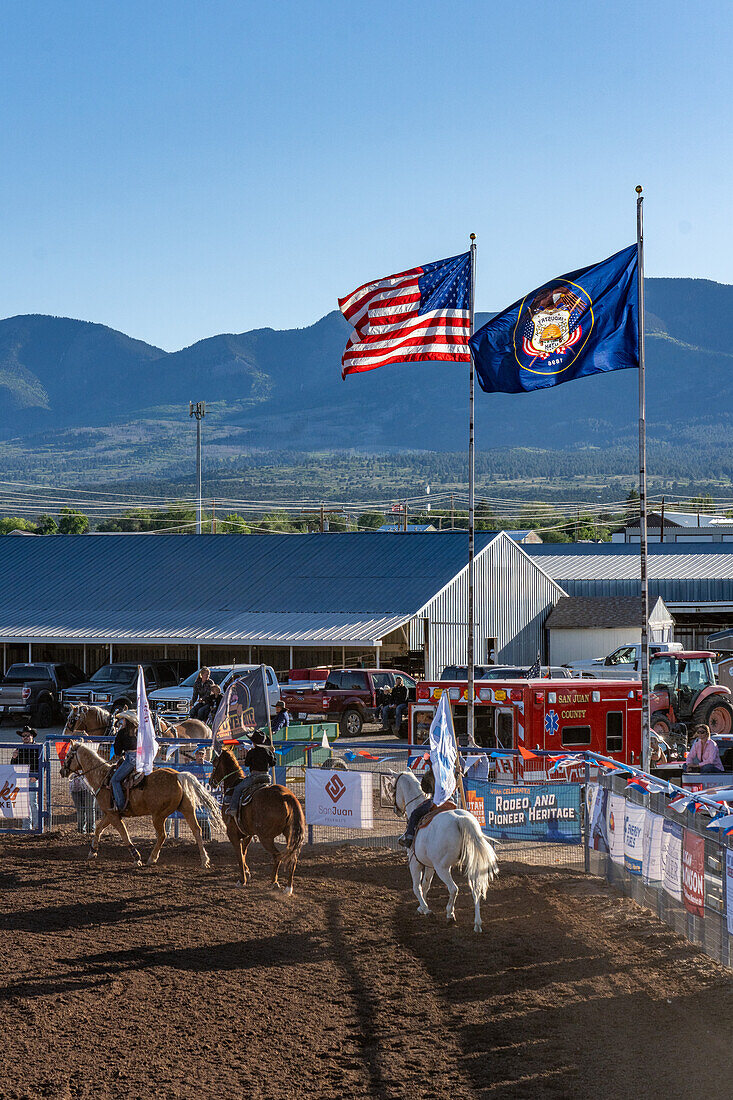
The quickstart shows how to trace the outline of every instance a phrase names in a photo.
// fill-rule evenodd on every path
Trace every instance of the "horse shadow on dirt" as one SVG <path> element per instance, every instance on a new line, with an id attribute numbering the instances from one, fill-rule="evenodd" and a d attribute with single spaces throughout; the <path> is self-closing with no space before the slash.
<path id="1" fill-rule="evenodd" d="M 329 956 L 317 938 L 309 932 L 285 937 L 279 935 L 249 940 L 237 940 L 215 945 L 176 948 L 142 945 L 131 949 L 103 952 L 78 958 L 68 958 L 58 960 L 72 969 L 53 978 L 53 990 L 56 994 L 76 992 L 109 984 L 136 971 L 149 971 L 162 968 L 198 974 L 235 971 L 240 972 L 256 968 L 292 967 L 298 959 L 308 958 L 312 962 L 325 961 Z M 0 1001 L 22 997 L 48 996 L 49 981 L 19 981 L 10 983 L 0 990 Z"/>
<path id="2" fill-rule="evenodd" d="M 193 905 L 176 905 L 152 903 L 146 906 L 134 900 L 117 898 L 109 901 L 81 901 L 71 904 L 41 907 L 27 910 L 18 910 L 0 915 L 0 931 L 21 931 L 44 934 L 56 930 L 78 930 L 97 925 L 131 924 L 135 921 L 151 917 L 155 919 L 189 913 L 194 909 Z"/>

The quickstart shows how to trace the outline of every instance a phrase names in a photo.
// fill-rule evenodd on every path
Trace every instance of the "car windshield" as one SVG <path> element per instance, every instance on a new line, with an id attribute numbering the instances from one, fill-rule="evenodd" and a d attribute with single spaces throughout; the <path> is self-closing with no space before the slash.
<path id="1" fill-rule="evenodd" d="M 91 682 L 98 682 L 102 681 L 116 683 L 130 682 L 135 677 L 137 670 L 137 666 L 106 665 L 97 670 L 91 678 Z"/>
<path id="2" fill-rule="evenodd" d="M 34 665 L 12 665 L 5 675 L 5 681 L 18 682 L 26 680 L 41 679 L 47 677 L 48 673 L 46 666 Z"/>

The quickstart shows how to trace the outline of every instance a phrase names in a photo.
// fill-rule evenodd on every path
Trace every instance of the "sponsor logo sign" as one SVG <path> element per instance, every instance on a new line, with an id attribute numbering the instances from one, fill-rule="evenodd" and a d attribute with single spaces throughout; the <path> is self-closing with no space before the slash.
<path id="1" fill-rule="evenodd" d="M 373 829 L 372 773 L 366 772 L 329 771 L 308 768 L 305 777 L 305 808 L 307 824 L 328 826 L 352 829 Z"/>
<path id="2" fill-rule="evenodd" d="M 0 770 L 0 817 L 9 818 L 30 818 L 29 791 L 29 765 L 1 765 Z"/>
<path id="3" fill-rule="evenodd" d="M 485 815 L 484 800 L 479 796 L 475 790 L 466 790 L 466 803 L 468 811 L 475 816 L 480 826 L 484 828 L 486 824 Z"/>
<path id="4" fill-rule="evenodd" d="M 643 848 L 645 813 L 644 807 L 626 800 L 624 819 L 624 864 L 627 871 L 634 875 L 641 876 L 643 861 Z"/>
<path id="5" fill-rule="evenodd" d="M 643 852 L 643 881 L 647 884 L 661 882 L 662 876 L 662 865 L 661 861 L 662 847 L 662 831 L 664 819 L 661 815 L 647 810 L 644 823 Z"/>
<path id="6" fill-rule="evenodd" d="M 726 898 L 727 928 L 730 935 L 733 935 L 733 849 L 726 849 L 726 865 L 725 876 Z"/>
<path id="7" fill-rule="evenodd" d="M 662 834 L 662 879 L 665 891 L 677 901 L 682 901 L 681 873 L 682 861 L 682 825 L 665 819 Z"/>
<path id="8" fill-rule="evenodd" d="M 682 853 L 682 882 L 684 906 L 687 911 L 700 917 L 704 917 L 705 841 L 704 837 L 689 829 L 685 829 Z"/>
<path id="9" fill-rule="evenodd" d="M 625 798 L 621 795 L 610 793 L 607 804 L 607 834 L 610 857 L 613 862 L 619 865 L 624 866 L 624 844 Z"/>

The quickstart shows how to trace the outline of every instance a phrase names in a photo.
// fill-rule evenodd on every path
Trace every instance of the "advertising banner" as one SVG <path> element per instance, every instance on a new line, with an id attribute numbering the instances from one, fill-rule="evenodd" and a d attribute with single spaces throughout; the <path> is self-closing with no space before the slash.
<path id="1" fill-rule="evenodd" d="M 643 852 L 644 828 L 646 812 L 644 807 L 626 800 L 625 805 L 624 830 L 624 865 L 627 871 L 634 875 L 641 876 L 643 865 Z"/>
<path id="2" fill-rule="evenodd" d="M 580 814 L 580 785 L 574 784 L 518 785 L 475 781 L 471 783 L 471 810 L 480 822 L 483 807 L 483 831 L 493 839 L 528 839 L 559 843 L 579 843 L 581 839 Z"/>
<path id="3" fill-rule="evenodd" d="M 587 819 L 589 823 L 589 846 L 594 850 L 605 853 L 609 851 L 607 824 L 607 814 L 608 790 L 590 782 L 587 787 Z"/>
<path id="4" fill-rule="evenodd" d="M 646 810 L 644 825 L 642 878 L 645 884 L 660 883 L 662 879 L 662 833 L 664 818 L 659 814 Z"/>
<path id="5" fill-rule="evenodd" d="M 733 850 L 727 848 L 726 853 L 725 888 L 726 894 L 727 929 L 729 934 L 733 936 Z"/>
<path id="6" fill-rule="evenodd" d="M 331 771 L 307 768 L 305 774 L 305 811 L 307 824 L 357 829 L 373 829 L 372 773 L 367 772 Z"/>
<path id="7" fill-rule="evenodd" d="M 29 799 L 29 765 L 0 765 L 0 817 L 9 818 L 30 819 L 31 815 Z"/>
<path id="8" fill-rule="evenodd" d="M 685 828 L 684 832 L 682 856 L 682 877 L 684 906 L 687 911 L 700 917 L 704 917 L 705 842 L 705 838 L 689 829 Z"/>
<path id="9" fill-rule="evenodd" d="M 612 861 L 620 866 L 624 866 L 624 844 L 625 798 L 621 795 L 609 793 L 607 805 L 607 831 L 609 850 Z"/>
<path id="10" fill-rule="evenodd" d="M 228 687 L 216 712 L 213 728 L 213 738 L 234 738 L 247 737 L 257 729 L 270 730 L 270 712 L 265 665 L 239 674 L 237 679 Z"/>
<path id="11" fill-rule="evenodd" d="M 681 874 L 682 858 L 682 825 L 665 819 L 662 834 L 662 879 L 665 891 L 678 902 L 682 900 Z"/>

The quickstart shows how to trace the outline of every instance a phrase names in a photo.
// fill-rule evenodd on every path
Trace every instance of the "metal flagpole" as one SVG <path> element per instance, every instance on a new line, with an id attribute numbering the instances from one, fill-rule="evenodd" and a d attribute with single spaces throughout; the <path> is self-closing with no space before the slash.
<path id="1" fill-rule="evenodd" d="M 468 626 L 467 649 L 467 738 L 469 746 L 475 744 L 474 709 L 474 555 L 475 542 L 474 521 L 474 478 L 475 472 L 474 449 L 474 404 L 475 370 L 472 350 L 470 356 L 469 385 L 469 443 L 468 466 L 469 506 L 469 550 L 468 573 Z M 474 326 L 476 256 L 476 234 L 470 233 L 471 273 L 469 334 L 473 336 Z"/>
<path id="2" fill-rule="evenodd" d="M 642 725 L 642 769 L 648 773 L 650 766 L 649 676 L 648 632 L 649 606 L 647 563 L 647 521 L 645 389 L 644 278 L 643 203 L 642 188 L 639 184 L 636 188 L 638 269 L 638 348 L 639 370 L 639 486 L 640 508 L 640 565 L 642 608 L 641 643 Z"/>

